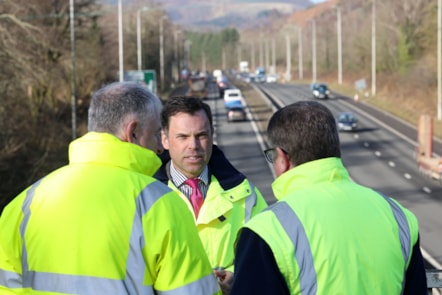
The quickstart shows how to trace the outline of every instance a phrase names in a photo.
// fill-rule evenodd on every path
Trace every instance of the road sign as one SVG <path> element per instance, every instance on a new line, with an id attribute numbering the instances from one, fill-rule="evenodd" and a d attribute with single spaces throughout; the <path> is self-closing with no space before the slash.
<path id="1" fill-rule="evenodd" d="M 141 71 L 128 71 L 124 72 L 124 81 L 134 81 L 138 83 L 142 83 L 146 85 L 152 92 L 156 94 L 157 92 L 157 87 L 156 74 L 155 70 L 145 70 Z"/>

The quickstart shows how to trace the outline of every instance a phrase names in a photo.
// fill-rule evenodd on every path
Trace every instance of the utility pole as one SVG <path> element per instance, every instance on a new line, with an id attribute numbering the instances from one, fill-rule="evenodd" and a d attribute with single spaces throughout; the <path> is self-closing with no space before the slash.
<path id="1" fill-rule="evenodd" d="M 76 112 L 77 107 L 76 96 L 76 73 L 75 50 L 75 36 L 74 13 L 74 0 L 70 0 L 70 22 L 71 44 L 71 68 L 72 66 L 71 73 L 71 106 L 72 128 L 72 140 L 76 139 L 77 135 Z"/>
<path id="2" fill-rule="evenodd" d="M 312 82 L 315 83 L 317 78 L 316 69 L 316 24 L 314 19 L 311 20 L 312 26 Z"/>
<path id="3" fill-rule="evenodd" d="M 180 46 L 179 45 L 180 43 L 178 39 L 178 35 L 182 32 L 179 30 L 175 30 L 174 36 L 175 48 L 175 60 L 177 71 L 177 81 L 180 82 L 180 65 L 179 50 Z"/>
<path id="4" fill-rule="evenodd" d="M 276 74 L 276 44 L 275 39 L 272 39 L 272 68 L 273 74 Z"/>
<path id="5" fill-rule="evenodd" d="M 260 67 L 264 66 L 263 48 L 263 41 L 262 30 L 262 26 L 260 29 L 259 47 L 259 65 Z"/>
<path id="6" fill-rule="evenodd" d="M 302 41 L 302 28 L 300 27 L 298 27 L 298 48 L 299 70 L 299 79 L 302 80 L 303 78 L 303 53 L 302 46 L 303 48 Z"/>
<path id="7" fill-rule="evenodd" d="M 286 81 L 290 81 L 291 79 L 291 45 L 290 38 L 289 34 L 286 34 L 286 71 L 286 75 L 285 79 Z"/>
<path id="8" fill-rule="evenodd" d="M 121 83 L 124 79 L 123 58 L 123 37 L 122 18 L 122 0 L 118 0 L 118 26 L 119 46 L 119 80 Z"/>
<path id="9" fill-rule="evenodd" d="M 441 66 L 442 60 L 441 52 L 442 48 L 442 0 L 438 0 L 438 11 L 437 16 L 438 14 L 437 41 L 437 53 L 438 67 L 437 65 L 438 71 L 438 81 L 437 86 L 438 84 L 437 90 L 438 94 L 437 95 L 437 118 L 438 120 L 442 120 L 442 83 L 442 64 Z"/>
<path id="10" fill-rule="evenodd" d="M 265 67 L 268 74 L 269 71 L 270 65 L 270 61 L 269 57 L 270 55 L 269 44 L 269 40 L 266 40 L 265 43 Z"/>
<path id="11" fill-rule="evenodd" d="M 137 57 L 138 71 L 141 71 L 142 69 L 142 54 L 141 35 L 141 17 L 140 15 L 142 11 L 146 11 L 150 9 L 147 7 L 143 7 L 139 9 L 138 8 L 136 17 L 137 23 Z"/>
<path id="12" fill-rule="evenodd" d="M 342 49 L 341 26 L 342 25 L 341 20 L 341 11 L 339 5 L 337 7 L 337 29 L 338 49 L 338 84 L 341 85 L 342 83 Z"/>
<path id="13" fill-rule="evenodd" d="M 163 21 L 168 18 L 166 16 L 162 16 L 160 19 L 159 27 L 160 33 L 160 74 L 161 86 L 161 90 L 164 90 L 164 30 Z"/>
<path id="14" fill-rule="evenodd" d="M 377 1 L 373 0 L 372 7 L 372 96 L 376 96 L 376 2 Z"/>
<path id="15" fill-rule="evenodd" d="M 252 66 L 251 64 L 252 70 L 254 73 L 256 69 L 255 56 L 255 45 L 254 41 L 252 41 L 251 48 L 251 55 L 252 61 L 251 59 Z"/>

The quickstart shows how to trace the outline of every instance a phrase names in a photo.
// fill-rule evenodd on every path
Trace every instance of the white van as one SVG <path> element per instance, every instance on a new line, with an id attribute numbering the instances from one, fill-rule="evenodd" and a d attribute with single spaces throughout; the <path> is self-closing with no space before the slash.
<path id="1" fill-rule="evenodd" d="M 232 102 L 236 101 L 240 101 L 242 105 L 243 101 L 243 97 L 241 91 L 238 89 L 226 89 L 224 92 L 224 102 L 226 105 Z"/>

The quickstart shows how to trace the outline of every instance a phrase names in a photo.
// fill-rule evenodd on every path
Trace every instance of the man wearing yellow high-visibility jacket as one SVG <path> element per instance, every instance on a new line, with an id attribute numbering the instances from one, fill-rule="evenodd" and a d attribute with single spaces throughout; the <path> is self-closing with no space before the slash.
<path id="1" fill-rule="evenodd" d="M 162 140 L 164 148 L 169 152 L 170 157 L 166 157 L 166 152 L 162 154 L 163 166 L 154 176 L 176 190 L 188 205 L 189 212 L 193 212 L 197 229 L 205 250 L 219 280 L 223 294 L 228 294 L 234 277 L 234 244 L 238 231 L 245 222 L 265 208 L 267 204 L 260 192 L 253 184 L 228 161 L 224 154 L 213 142 L 214 131 L 210 106 L 197 97 L 185 96 L 179 96 L 166 99 L 162 113 Z M 189 179 L 197 179 L 203 200 L 198 211 L 193 207 L 192 196 L 194 189 L 186 183 Z"/>
<path id="2" fill-rule="evenodd" d="M 71 143 L 69 149 L 69 164 L 51 173 L 35 183 L 15 198 L 4 210 L 0 218 L 0 294 L 74 294 L 89 295 L 128 294 L 218 294 L 219 288 L 195 228 L 193 217 L 180 197 L 166 186 L 152 177 L 162 163 L 156 154 L 162 152 L 160 137 L 160 123 L 161 101 L 143 85 L 127 82 L 118 82 L 103 87 L 94 94 L 89 108 L 88 133 Z"/>
<path id="3" fill-rule="evenodd" d="M 402 206 L 396 201 L 352 181 L 341 160 L 340 144 L 335 120 L 331 112 L 321 103 L 314 101 L 300 101 L 278 110 L 269 121 L 267 132 L 271 148 L 264 152 L 267 160 L 273 164 L 277 177 L 271 186 L 278 202 L 254 217 L 246 224 L 240 233 L 235 255 L 235 278 L 230 295 L 265 294 L 297 294 L 308 295 L 353 294 L 362 295 L 383 294 L 394 295 L 405 294 L 422 295 L 427 294 L 425 270 L 419 244 L 418 220 L 413 213 Z"/>

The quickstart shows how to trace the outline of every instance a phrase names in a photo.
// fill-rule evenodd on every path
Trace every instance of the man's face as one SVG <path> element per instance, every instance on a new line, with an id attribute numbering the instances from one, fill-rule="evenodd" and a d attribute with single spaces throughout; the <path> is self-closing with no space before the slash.
<path id="1" fill-rule="evenodd" d="M 175 167 L 188 178 L 199 176 L 202 171 L 209 161 L 212 151 L 213 137 L 209 121 L 203 109 L 192 115 L 185 113 L 178 113 L 170 118 L 169 123 L 168 134 L 162 134 L 162 143 L 165 149 L 168 149 L 172 160 Z"/>

